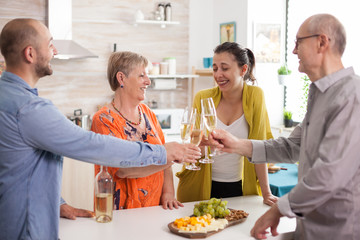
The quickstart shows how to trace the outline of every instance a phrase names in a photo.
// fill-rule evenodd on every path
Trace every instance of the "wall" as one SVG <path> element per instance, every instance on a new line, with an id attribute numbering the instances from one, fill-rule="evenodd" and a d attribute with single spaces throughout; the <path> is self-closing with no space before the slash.
<path id="1" fill-rule="evenodd" d="M 173 20 L 179 21 L 181 25 L 170 25 L 163 29 L 158 25 L 133 25 L 134 14 L 138 8 L 143 12 L 146 18 L 150 17 L 158 1 L 148 0 L 126 1 L 128 0 L 106 1 L 73 0 L 72 4 L 73 32 L 73 40 L 100 57 L 98 58 L 75 60 L 61 60 L 53 59 L 52 64 L 54 74 L 40 80 L 37 85 L 40 96 L 49 99 L 66 115 L 72 114 L 74 109 L 82 108 L 84 113 L 93 114 L 97 109 L 97 105 L 101 105 L 111 100 L 113 94 L 108 85 L 106 77 L 107 60 L 111 52 L 113 43 L 117 43 L 119 50 L 129 50 L 139 52 L 153 62 L 159 62 L 165 57 L 176 57 L 178 73 L 188 73 L 189 47 L 189 0 L 172 0 Z M 91 192 L 93 188 L 93 165 L 65 158 L 64 165 L 63 190 L 62 194 L 68 202 L 72 205 L 89 209 L 93 208 Z M 0 0 L 0 30 L 8 20 L 18 17 L 29 17 L 37 19 L 45 23 L 47 18 L 47 0 L 20 0 L 14 1 Z M 188 82 L 184 80 L 178 80 L 178 89 L 174 91 L 163 91 L 147 90 L 147 100 L 158 100 L 160 107 L 184 107 L 187 103 L 187 94 Z"/>
<path id="2" fill-rule="evenodd" d="M 264 91 L 268 113 L 269 113 L 270 124 L 274 126 L 283 124 L 283 105 L 284 87 L 278 84 L 277 74 L 277 70 L 285 61 L 285 26 L 286 18 L 285 14 L 286 10 L 285 5 L 286 0 L 275 0 L 271 1 L 261 0 L 251 0 L 249 3 L 249 14 L 248 18 L 249 20 L 248 24 L 249 28 L 248 32 L 248 36 L 253 36 L 253 23 L 268 23 L 281 24 L 281 50 L 280 54 L 281 58 L 280 63 L 258 63 L 256 69 L 256 75 L 259 85 Z M 250 45 L 254 49 L 253 41 Z"/>
<path id="3" fill-rule="evenodd" d="M 202 61 L 203 57 L 212 57 L 214 47 L 216 46 L 213 37 L 213 28 L 214 24 L 213 13 L 213 0 L 190 0 L 189 7 L 189 67 L 195 66 L 197 68 L 203 68 L 203 63 Z"/>
<path id="4" fill-rule="evenodd" d="M 282 23 L 282 35 L 281 39 L 285 39 L 285 0 L 275 0 L 271 1 L 263 0 L 212 0 L 205 3 L 203 0 L 197 1 L 190 1 L 191 12 L 193 8 L 199 9 L 196 13 L 190 15 L 190 31 L 191 39 L 207 39 L 201 44 L 195 41 L 190 41 L 190 49 L 196 49 L 196 51 L 190 51 L 191 59 L 197 59 L 189 62 L 198 68 L 202 68 L 202 62 L 199 61 L 208 54 L 212 55 L 212 51 L 219 43 L 219 27 L 220 23 L 236 21 L 236 41 L 244 46 L 254 50 L 253 41 L 253 26 L 255 22 L 268 23 Z M 258 63 L 255 69 L 255 75 L 258 80 L 258 85 L 264 90 L 267 108 L 271 125 L 278 125 L 282 124 L 283 118 L 283 87 L 277 84 L 277 70 L 284 61 L 284 52 L 285 44 L 282 40 L 281 51 L 282 59 L 280 63 Z M 198 21 L 203 22 L 204 18 L 212 17 L 212 28 L 205 32 L 200 30 L 192 30 L 192 26 L 200 27 L 195 23 Z M 199 79 L 197 89 L 209 87 L 210 77 L 206 80 Z M 205 4 L 209 7 L 209 11 L 203 11 Z M 210 13 L 211 9 L 214 12 Z"/>

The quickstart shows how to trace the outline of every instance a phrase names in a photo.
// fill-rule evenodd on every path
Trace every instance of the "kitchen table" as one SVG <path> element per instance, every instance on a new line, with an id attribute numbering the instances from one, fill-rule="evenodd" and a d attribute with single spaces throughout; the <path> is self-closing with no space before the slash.
<path id="1" fill-rule="evenodd" d="M 113 221 L 109 223 L 97 223 L 93 218 L 77 218 L 75 221 L 61 218 L 59 236 L 61 240 L 65 240 L 84 239 L 88 240 L 97 239 L 105 239 L 109 240 L 116 239 L 132 240 L 143 239 L 149 240 L 186 239 L 186 238 L 171 233 L 167 225 L 171 222 L 178 218 L 191 215 L 193 211 L 194 202 L 184 203 L 184 207 L 176 210 L 164 210 L 161 206 L 142 208 L 113 211 Z M 245 196 L 241 197 L 227 198 L 229 208 L 245 210 L 249 215 L 246 221 L 237 225 L 227 228 L 222 231 L 211 236 L 208 238 L 213 240 L 220 239 L 225 239 L 229 240 L 234 239 L 253 239 L 250 235 L 250 231 L 257 219 L 270 208 L 261 202 L 264 200 L 259 196 Z M 293 233 L 296 224 L 295 219 L 291 219 L 282 217 L 278 229 L 280 235 L 276 237 L 270 237 L 267 239 L 292 239 Z"/>
<path id="2" fill-rule="evenodd" d="M 273 195 L 280 197 L 286 194 L 291 191 L 292 188 L 297 184 L 298 180 L 298 168 L 297 164 L 279 163 L 274 166 L 278 166 L 282 168 L 286 168 L 288 170 L 279 170 L 278 172 L 274 173 L 269 173 L 269 184 Z"/>

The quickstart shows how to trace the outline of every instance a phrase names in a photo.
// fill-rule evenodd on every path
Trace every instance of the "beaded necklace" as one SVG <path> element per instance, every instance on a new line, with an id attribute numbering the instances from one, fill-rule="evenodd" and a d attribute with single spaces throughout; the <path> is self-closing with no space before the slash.
<path id="1" fill-rule="evenodd" d="M 114 98 L 112 101 L 112 105 L 113 107 L 125 121 L 133 125 L 140 125 L 142 119 L 141 114 L 140 106 L 138 106 L 139 118 L 139 122 L 137 123 L 133 122 L 129 120 L 116 108 L 114 102 Z"/>

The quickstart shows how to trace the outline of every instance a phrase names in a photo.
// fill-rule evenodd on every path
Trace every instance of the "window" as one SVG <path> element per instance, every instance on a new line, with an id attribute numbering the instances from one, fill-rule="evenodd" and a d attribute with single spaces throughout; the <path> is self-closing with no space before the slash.
<path id="1" fill-rule="evenodd" d="M 360 51 L 360 34 L 357 23 L 360 22 L 360 16 L 358 12 L 357 1 L 347 0 L 342 0 L 341 2 L 333 0 L 300 0 L 288 0 L 287 33 L 287 50 L 286 55 L 288 67 L 292 70 L 291 83 L 286 87 L 285 100 L 285 108 L 293 112 L 293 121 L 301 122 L 304 116 L 306 108 L 306 103 L 304 100 L 305 91 L 302 89 L 306 86 L 301 78 L 306 75 L 298 72 L 298 57 L 292 53 L 295 45 L 294 42 L 296 34 L 302 22 L 307 18 L 312 15 L 320 13 L 328 13 L 333 15 L 338 18 L 340 22 L 344 25 L 347 35 L 347 45 L 342 59 L 345 68 L 348 67 L 353 66 L 356 73 L 360 70 L 360 63 L 357 59 Z"/>

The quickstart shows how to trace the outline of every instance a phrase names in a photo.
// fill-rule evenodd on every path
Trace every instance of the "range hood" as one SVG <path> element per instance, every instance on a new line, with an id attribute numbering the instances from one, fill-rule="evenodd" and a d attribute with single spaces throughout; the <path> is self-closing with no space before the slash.
<path id="1" fill-rule="evenodd" d="M 59 53 L 53 57 L 55 58 L 60 59 L 70 59 L 93 58 L 99 57 L 72 40 L 72 0 L 48 0 L 48 27 L 53 37 L 53 43 Z"/>

